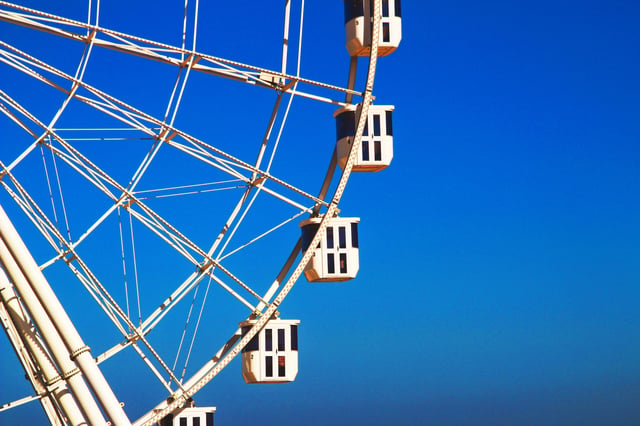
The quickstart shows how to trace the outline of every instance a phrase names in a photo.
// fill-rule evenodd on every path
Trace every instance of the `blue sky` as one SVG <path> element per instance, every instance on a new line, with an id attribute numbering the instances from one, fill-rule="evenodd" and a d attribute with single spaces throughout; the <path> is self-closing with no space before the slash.
<path id="1" fill-rule="evenodd" d="M 242 380 L 237 359 L 195 398 L 199 405 L 216 405 L 219 424 L 439 424 L 448 425 L 537 424 L 631 425 L 640 423 L 640 342 L 640 222 L 640 120 L 640 28 L 640 5 L 631 1 L 544 1 L 533 4 L 501 1 L 404 2 L 403 7 L 403 42 L 394 54 L 380 60 L 375 89 L 378 103 L 394 105 L 394 163 L 383 172 L 353 175 L 341 205 L 343 215 L 360 216 L 360 274 L 352 282 L 320 285 L 300 281 L 282 306 L 283 317 L 300 318 L 300 370 L 295 383 L 276 386 L 248 386 Z M 196 75 L 176 123 L 204 139 L 224 135 L 223 140 L 260 137 L 265 119 L 273 93 Z M 226 11 L 202 4 L 199 43 L 202 51 L 277 69 L 281 22 L 269 26 L 262 20 L 268 10 Z M 311 171 L 326 165 L 333 135 L 332 107 L 295 99 L 286 134 L 290 149 L 273 168 L 314 193 L 321 183 Z M 343 85 L 349 61 L 342 44 L 342 6 L 309 1 L 301 75 Z M 118 75 L 117 54 L 96 55 L 86 80 L 157 115 L 163 113 L 175 73 L 157 66 L 151 79 L 142 61 Z M 180 10 L 181 5 L 133 6 L 123 14 L 124 3 L 103 1 L 103 25 L 177 45 L 182 20 L 162 10 Z M 135 362 L 125 357 L 102 366 L 133 419 L 159 400 L 153 387 L 135 376 Z M 3 341 L 1 375 L 12 379 L 0 389 L 0 402 L 26 395 L 28 387 Z M 0 424 L 17 425 L 44 421 L 34 404 L 0 415 Z M 272 241 L 273 256 L 264 256 L 264 271 L 282 262 L 291 233 Z M 218 205 L 187 200 L 174 216 L 188 228 L 191 215 Z M 100 348 L 101 318 L 78 327 L 91 348 Z M 211 116 L 235 108 L 242 113 L 223 127 L 203 125 Z M 137 154 L 122 143 L 110 158 L 125 170 Z M 225 331 L 242 319 L 237 311 L 219 306 Z M 26 32 L 1 25 L 0 38 L 25 41 Z M 72 315 L 81 315 L 82 296 L 64 296 Z M 173 273 L 171 265 L 157 265 L 156 276 Z M 188 181 L 189 173 L 167 176 L 167 181 Z M 75 118 L 92 122 L 92 113 L 78 110 Z M 201 340 L 219 338 L 212 325 Z M 109 278 L 110 262 L 95 266 Z M 35 85 L 15 96 L 34 97 Z M 32 105 L 47 117 L 47 105 Z M 240 38 L 238 32 L 239 21 L 247 27 Z"/>

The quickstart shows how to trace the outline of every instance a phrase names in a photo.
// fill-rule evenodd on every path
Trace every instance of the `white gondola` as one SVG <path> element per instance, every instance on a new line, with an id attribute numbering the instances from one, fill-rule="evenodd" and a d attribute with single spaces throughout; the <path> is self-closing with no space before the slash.
<path id="1" fill-rule="evenodd" d="M 370 54 L 372 27 L 372 22 L 373 0 L 344 0 L 344 4 L 346 37 L 346 46 L 350 56 L 367 56 Z M 386 56 L 393 52 L 399 45 L 402 37 L 401 20 L 401 5 L 400 0 L 382 0 L 382 7 L 381 28 L 378 45 L 378 56 Z"/>
<path id="2" fill-rule="evenodd" d="M 170 414 L 166 416 L 159 422 L 159 426 L 214 426 L 214 414 L 216 410 L 216 407 L 190 407 L 182 409 L 178 414 Z"/>
<path id="3" fill-rule="evenodd" d="M 336 217 L 331 219 L 326 229 L 326 233 L 319 246 L 315 248 L 313 256 L 305 268 L 304 273 L 309 282 L 334 282 L 350 280 L 356 277 L 359 267 L 358 230 L 357 228 L 360 218 L 350 218 Z M 307 249 L 317 230 L 321 221 L 322 217 L 308 218 L 301 222 L 303 251 Z"/>
<path id="4" fill-rule="evenodd" d="M 298 336 L 297 331 L 300 320 L 292 320 L 272 319 L 266 325 L 242 350 L 242 367 L 243 377 L 246 383 L 279 383 L 290 382 L 294 380 L 298 371 Z M 244 336 L 257 320 L 246 320 L 239 324 Z"/>
<path id="5" fill-rule="evenodd" d="M 352 171 L 365 172 L 373 172 L 381 170 L 389 166 L 393 157 L 393 140 L 392 113 L 395 106 L 387 105 L 371 105 L 368 112 L 367 123 L 365 127 L 359 152 L 353 167 Z M 343 169 L 348 158 L 355 135 L 356 125 L 356 105 L 348 105 L 335 111 L 338 164 Z"/>

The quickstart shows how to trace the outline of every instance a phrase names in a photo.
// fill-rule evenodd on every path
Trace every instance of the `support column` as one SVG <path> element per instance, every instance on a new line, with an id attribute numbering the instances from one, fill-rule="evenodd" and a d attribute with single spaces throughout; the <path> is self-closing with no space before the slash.
<path id="1" fill-rule="evenodd" d="M 98 406 L 85 382 L 79 369 L 72 359 L 70 352 L 65 345 L 60 335 L 56 329 L 24 276 L 0 237 L 0 262 L 10 279 L 24 304 L 36 327 L 39 331 L 57 366 L 63 379 L 69 386 L 87 421 L 92 425 L 104 425 L 106 422 Z"/>
<path id="2" fill-rule="evenodd" d="M 42 377 L 22 340 L 18 331 L 14 326 L 4 304 L 0 300 L 0 322 L 26 374 L 25 375 L 32 385 L 37 398 L 41 405 L 48 419 L 52 426 L 64 426 L 62 418 L 64 415 L 58 410 L 58 406 L 52 393 L 43 381 Z M 18 400 L 9 404 L 16 406 L 20 404 L 23 400 Z M 7 406 L 6 403 L 3 408 Z"/>
<path id="3" fill-rule="evenodd" d="M 37 394 L 41 396 L 41 402 L 52 425 L 61 425 L 57 412 L 52 406 L 45 406 L 45 401 L 50 398 L 54 399 L 66 417 L 72 425 L 88 425 L 81 411 L 54 364 L 36 333 L 32 328 L 30 320 L 27 316 L 4 271 L 0 268 L 0 299 L 7 315 L 7 320 L 10 321 L 16 335 L 28 353 L 29 359 L 36 367 L 36 373 L 41 373 L 44 383 L 40 382 L 40 389 L 32 382 Z M 25 369 L 30 368 L 25 360 L 21 360 Z M 13 345 L 17 352 L 16 341 Z M 45 392 L 49 395 L 44 396 Z"/>
<path id="4" fill-rule="evenodd" d="M 9 253 L 28 282 L 28 287 L 33 290 L 38 302 L 34 303 L 42 307 L 58 332 L 71 355 L 71 359 L 75 361 L 82 372 L 105 412 L 114 426 L 126 426 L 131 424 L 124 411 L 90 353 L 89 348 L 85 345 L 55 294 L 3 209 L 0 205 L 0 238 L 8 250 L 1 260 L 4 264 Z M 22 290 L 10 274 L 22 298 L 26 302 Z M 92 424 L 101 424 L 89 419 Z"/>

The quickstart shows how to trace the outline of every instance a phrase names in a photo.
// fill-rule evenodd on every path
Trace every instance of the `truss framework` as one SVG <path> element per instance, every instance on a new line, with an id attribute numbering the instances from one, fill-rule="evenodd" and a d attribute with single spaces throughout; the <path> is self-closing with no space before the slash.
<path id="1" fill-rule="evenodd" d="M 301 244 L 299 240 L 268 290 L 263 296 L 222 264 L 225 259 L 303 214 L 317 214 L 324 209 L 325 217 L 310 247 L 315 247 L 322 237 L 329 217 L 335 214 L 357 153 L 357 148 L 353 149 L 332 198 L 326 198 L 335 170 L 335 160 L 330 164 L 320 195 L 315 196 L 270 173 L 271 161 L 263 165 L 268 146 L 273 147 L 272 159 L 278 144 L 271 141 L 272 132 L 276 126 L 282 100 L 288 96 L 290 105 L 294 95 L 337 105 L 347 105 L 355 95 L 362 98 L 360 113 L 365 115 L 371 101 L 377 54 L 376 36 L 371 52 L 367 82 L 364 92 L 353 91 L 357 61 L 352 60 L 348 87 L 344 88 L 304 78 L 298 74 L 292 75 L 286 73 L 290 1 L 286 0 L 282 70 L 274 71 L 197 52 L 194 48 L 175 47 L 100 27 L 97 14 L 85 23 L 0 1 L 0 20 L 84 43 L 85 50 L 76 72 L 73 76 L 7 43 L 0 41 L 0 62 L 63 94 L 65 100 L 51 121 L 45 123 L 5 92 L 0 89 L 0 112 L 32 138 L 33 142 L 16 157 L 6 164 L 0 162 L 0 184 L 38 230 L 55 252 L 55 256 L 39 266 L 43 270 L 60 261 L 65 263 L 123 336 L 123 341 L 96 357 L 100 363 L 131 345 L 167 389 L 173 402 L 164 402 L 137 421 L 136 425 L 151 424 L 182 405 L 226 366 L 277 311 L 278 307 L 295 283 L 312 254 L 311 249 L 300 257 Z M 77 250 L 97 228 L 121 208 L 196 268 L 157 308 L 136 326 Z M 251 163 L 240 159 L 175 127 L 173 123 L 180 105 L 181 95 L 191 71 L 207 74 L 277 91 L 277 97 L 256 161 Z M 150 207 L 137 186 L 162 147 L 171 148 L 228 176 L 241 195 L 217 236 L 209 246 L 198 246 L 166 218 Z M 205 278 L 209 278 L 247 309 L 249 317 L 259 317 L 258 323 L 241 339 L 238 330 L 193 377 L 186 381 L 179 379 L 146 338 L 167 314 Z M 66 235 L 29 193 L 13 172 L 35 153 L 37 148 L 42 148 L 103 194 L 110 203 L 108 208 L 74 239 Z M 160 120 L 83 81 L 86 66 L 93 48 L 104 48 L 174 66 L 178 75 L 165 116 Z M 65 130 L 55 128 L 58 120 L 71 101 L 83 103 L 145 136 L 151 147 L 128 183 L 120 182 L 93 162 L 77 148 L 73 138 L 64 137 Z M 296 213 L 233 250 L 225 252 L 230 241 L 260 192 L 294 208 Z M 346 102 L 312 93 L 314 87 L 346 97 Z M 374 35 L 379 29 L 380 1 L 375 1 Z M 359 120 L 356 140 L 352 146 L 358 147 L 365 120 Z M 3 303 L 0 318 L 8 325 L 10 316 Z M 51 412 L 60 412 L 56 399 L 49 403 Z M 35 377 L 32 381 L 36 390 L 42 389 Z M 286 115 L 280 122 L 279 138 L 286 119 Z M 297 90 L 298 85 L 304 86 L 308 91 Z M 31 358 L 24 356 L 25 364 Z"/>

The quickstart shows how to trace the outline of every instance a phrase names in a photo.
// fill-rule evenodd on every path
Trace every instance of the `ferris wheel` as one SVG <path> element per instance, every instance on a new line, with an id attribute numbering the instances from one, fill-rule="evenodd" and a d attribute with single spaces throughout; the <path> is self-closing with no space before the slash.
<path id="1" fill-rule="evenodd" d="M 284 0 L 280 2 L 228 2 L 134 2 L 86 0 L 78 3 L 0 2 L 0 313 L 0 320 L 31 387 L 31 393 L 0 402 L 0 413 L 28 403 L 40 404 L 51 424 L 177 425 L 213 424 L 214 406 L 194 406 L 194 396 L 238 356 L 246 383 L 280 383 L 294 381 L 298 371 L 298 319 L 285 319 L 286 307 L 281 305 L 302 274 L 310 282 L 346 281 L 355 277 L 359 268 L 358 217 L 340 215 L 339 204 L 351 173 L 379 171 L 390 165 L 393 154 L 392 105 L 372 104 L 377 58 L 392 53 L 401 40 L 400 0 L 348 0 L 333 3 Z M 153 401 L 140 412 L 129 411 L 126 398 L 112 388 L 120 379 L 135 383 L 137 374 L 154 378 L 155 388 L 146 389 Z M 328 22 L 334 8 L 344 13 L 344 20 Z"/>

